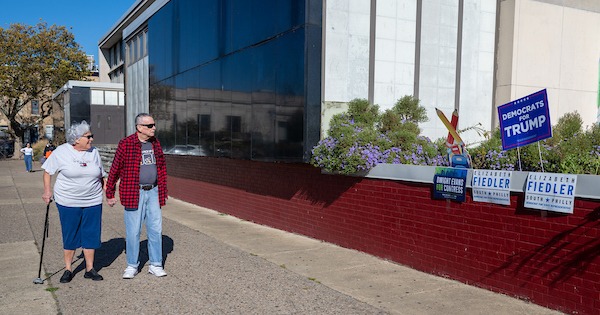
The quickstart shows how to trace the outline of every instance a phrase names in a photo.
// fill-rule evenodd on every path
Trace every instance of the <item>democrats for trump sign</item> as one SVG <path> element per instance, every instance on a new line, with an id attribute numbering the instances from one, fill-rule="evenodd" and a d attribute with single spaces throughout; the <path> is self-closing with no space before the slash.
<path id="1" fill-rule="evenodd" d="M 524 206 L 530 208 L 553 211 L 572 214 L 574 206 L 575 189 L 577 181 L 577 175 L 571 174 L 529 172 L 528 178 L 526 186 Z"/>
<path id="2" fill-rule="evenodd" d="M 552 136 L 550 118 L 546 89 L 542 90 L 498 107 L 499 123 L 500 127 L 503 151 L 522 146 L 548 138 Z"/>

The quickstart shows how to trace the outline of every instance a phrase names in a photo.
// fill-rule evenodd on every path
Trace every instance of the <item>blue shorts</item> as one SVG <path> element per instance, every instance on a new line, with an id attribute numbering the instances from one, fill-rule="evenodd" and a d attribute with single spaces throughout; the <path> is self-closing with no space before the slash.
<path id="1" fill-rule="evenodd" d="M 86 249 L 98 249 L 101 245 L 101 228 L 102 204 L 88 207 L 69 207 L 56 204 L 58 209 L 61 225 L 63 244 L 64 250 L 75 250 L 80 247 Z"/>

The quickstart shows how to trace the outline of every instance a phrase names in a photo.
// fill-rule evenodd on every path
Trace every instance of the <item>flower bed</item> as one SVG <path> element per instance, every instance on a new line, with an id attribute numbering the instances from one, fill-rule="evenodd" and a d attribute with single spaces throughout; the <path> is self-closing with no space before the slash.
<path id="1" fill-rule="evenodd" d="M 380 114 L 378 105 L 370 105 L 365 99 L 356 99 L 350 102 L 348 112 L 336 115 L 331 120 L 328 136 L 319 142 L 312 150 L 311 164 L 331 173 L 352 174 L 368 171 L 380 163 L 440 166 L 449 166 L 445 139 L 439 139 L 434 142 L 420 135 L 419 123 L 427 120 L 424 108 L 419 105 L 419 101 L 410 96 L 405 96 L 397 102 L 395 107 Z M 470 146 L 469 151 L 472 157 L 472 166 L 476 169 L 511 170 L 596 175 L 600 173 L 600 127 L 596 124 L 584 130 L 580 115 L 576 112 L 564 115 L 553 128 L 553 137 L 538 143 L 507 151 L 502 150 L 502 146 L 499 129 L 485 134 L 485 140 L 476 146 Z"/>

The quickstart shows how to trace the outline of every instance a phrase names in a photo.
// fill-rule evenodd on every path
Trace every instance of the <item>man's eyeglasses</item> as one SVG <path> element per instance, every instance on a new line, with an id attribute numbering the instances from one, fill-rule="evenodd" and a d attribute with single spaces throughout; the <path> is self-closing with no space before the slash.
<path id="1" fill-rule="evenodd" d="M 85 137 L 89 139 L 93 138 L 95 136 L 92 134 L 88 135 L 85 135 L 81 137 Z"/>
<path id="2" fill-rule="evenodd" d="M 148 128 L 152 128 L 156 126 L 155 125 L 154 123 L 150 124 L 140 124 L 138 125 L 144 126 Z"/>

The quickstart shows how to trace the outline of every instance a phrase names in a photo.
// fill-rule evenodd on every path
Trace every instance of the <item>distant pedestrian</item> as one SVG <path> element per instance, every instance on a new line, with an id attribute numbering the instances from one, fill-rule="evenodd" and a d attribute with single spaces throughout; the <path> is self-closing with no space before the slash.
<path id="1" fill-rule="evenodd" d="M 101 225 L 104 179 L 106 175 L 98 150 L 92 146 L 93 135 L 87 122 L 83 121 L 72 125 L 67 132 L 67 143 L 61 145 L 55 149 L 42 166 L 45 171 L 43 175 L 44 191 L 42 198 L 47 204 L 54 198 L 58 209 L 61 226 L 64 252 L 65 271 L 60 279 L 60 283 L 69 283 L 72 279 L 73 275 L 71 266 L 76 249 L 82 247 L 86 265 L 84 277 L 97 281 L 104 279 L 94 268 L 94 260 L 95 250 L 101 247 Z M 51 185 L 51 176 L 58 173 L 53 192 Z"/>
<path id="2" fill-rule="evenodd" d="M 33 149 L 31 147 L 30 143 L 27 143 L 25 148 L 23 148 L 20 150 L 24 155 L 24 160 L 27 172 L 32 172 Z"/>
<path id="3" fill-rule="evenodd" d="M 161 278 L 167 275 L 163 268 L 162 243 L 162 216 L 161 207 L 166 204 L 167 194 L 167 175 L 165 158 L 160 143 L 155 137 L 156 128 L 154 120 L 149 114 L 141 113 L 136 116 L 135 121 L 136 132 L 121 140 L 118 145 L 109 173 L 106 189 L 107 202 L 111 207 L 116 204 L 115 191 L 116 182 L 120 179 L 119 192 L 121 203 L 124 207 L 124 219 L 126 231 L 126 250 L 127 266 L 123 274 L 123 279 L 132 279 L 138 272 L 139 265 L 140 237 L 142 226 L 145 220 L 148 241 L 149 273 Z"/>
<path id="4" fill-rule="evenodd" d="M 47 159 L 50 155 L 56 148 L 53 144 L 52 141 L 49 141 L 44 149 L 43 153 L 45 158 Z"/>
<path id="5" fill-rule="evenodd" d="M 42 164 L 47 160 L 50 155 L 56 148 L 50 140 L 46 145 L 43 152 L 43 156 L 40 159 L 40 163 Z"/>

